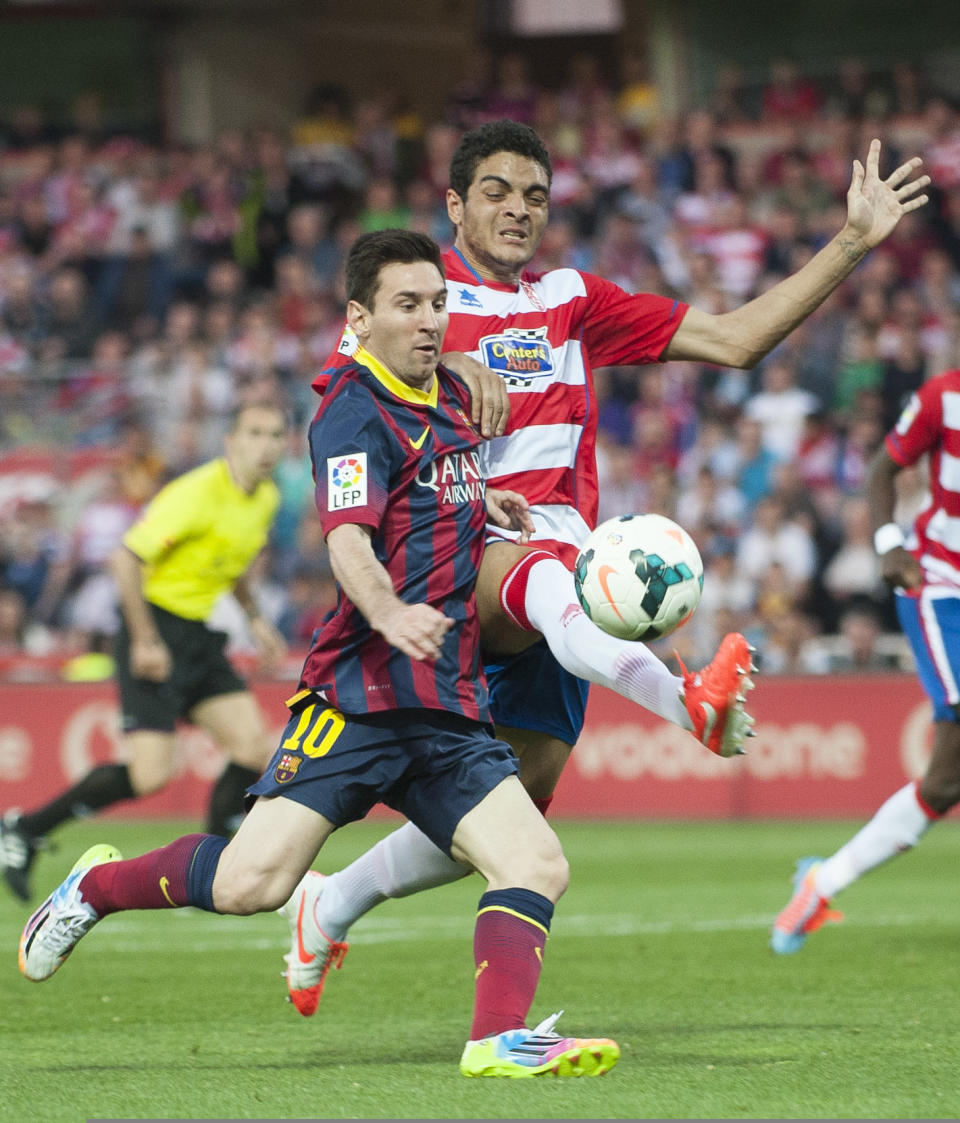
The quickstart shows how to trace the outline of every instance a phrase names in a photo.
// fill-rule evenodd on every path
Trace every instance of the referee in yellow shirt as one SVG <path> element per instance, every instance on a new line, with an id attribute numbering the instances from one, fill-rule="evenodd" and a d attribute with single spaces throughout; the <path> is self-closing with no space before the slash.
<path id="1" fill-rule="evenodd" d="M 218 597 L 231 589 L 250 619 L 251 632 L 266 665 L 283 655 L 284 640 L 256 609 L 244 576 L 266 542 L 280 496 L 271 476 L 286 444 L 286 419 L 282 410 L 265 403 L 239 407 L 225 443 L 225 455 L 172 480 L 156 495 L 110 559 L 123 617 L 115 650 L 126 763 L 99 764 L 71 788 L 32 812 L 9 811 L 0 823 L 0 862 L 7 885 L 24 901 L 30 898 L 29 869 L 48 832 L 71 818 L 89 815 L 117 802 L 150 794 L 164 787 L 174 774 L 177 719 L 186 719 L 208 732 L 230 759 L 211 793 L 206 831 L 229 836 L 240 820 L 245 789 L 258 778 L 273 751 L 258 704 L 225 655 L 226 633 L 209 630 L 205 623 Z"/>

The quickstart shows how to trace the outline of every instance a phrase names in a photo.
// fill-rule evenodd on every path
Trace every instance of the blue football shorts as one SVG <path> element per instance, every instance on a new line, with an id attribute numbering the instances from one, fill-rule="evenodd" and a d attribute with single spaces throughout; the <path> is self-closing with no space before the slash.
<path id="1" fill-rule="evenodd" d="M 570 745 L 576 744 L 583 727 L 590 683 L 573 675 L 561 666 L 550 651 L 545 639 L 540 641 L 518 654 L 494 661 L 483 660 L 488 682 L 491 714 L 498 725 L 537 731 L 553 736 Z"/>
<path id="2" fill-rule="evenodd" d="M 960 591 L 944 586 L 924 586 L 917 596 L 897 590 L 895 602 L 902 629 L 911 645 L 920 681 L 933 706 L 935 721 L 959 721 L 955 708 L 960 699 Z"/>
<path id="3" fill-rule="evenodd" d="M 492 727 L 446 711 L 419 709 L 360 715 L 343 714 L 312 693 L 294 705 L 280 744 L 261 778 L 247 790 L 247 807 L 259 796 L 282 796 L 308 806 L 339 827 L 364 817 L 374 805 L 381 802 L 405 815 L 447 855 L 459 821 L 506 777 L 517 774 L 517 760 L 510 746 L 494 736 Z"/>

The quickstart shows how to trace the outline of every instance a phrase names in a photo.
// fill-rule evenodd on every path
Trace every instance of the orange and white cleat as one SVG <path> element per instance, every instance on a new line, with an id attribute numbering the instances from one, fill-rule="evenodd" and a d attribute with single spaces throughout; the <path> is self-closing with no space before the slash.
<path id="1" fill-rule="evenodd" d="M 794 892 L 789 902 L 776 918 L 771 932 L 770 947 L 778 954 L 793 954 L 802 949 L 808 935 L 828 923 L 840 923 L 843 919 L 843 913 L 830 908 L 830 901 L 818 893 L 816 885 L 816 875 L 821 862 L 820 858 L 810 857 L 798 861 L 793 879 Z"/>
<path id="2" fill-rule="evenodd" d="M 719 756 L 726 757 L 742 754 L 744 740 L 753 735 L 754 718 L 744 710 L 747 692 L 755 686 L 749 675 L 757 670 L 752 660 L 753 648 L 741 633 L 729 633 L 724 638 L 713 660 L 699 671 L 690 672 L 677 654 L 683 676 L 682 697 L 693 725 L 693 732 L 704 745 Z"/>
<path id="3" fill-rule="evenodd" d="M 309 870 L 287 902 L 277 911 L 289 921 L 291 934 L 291 949 L 284 957 L 287 964 L 285 975 L 290 1000 L 302 1016 L 309 1017 L 315 1013 L 319 1004 L 328 972 L 332 967 L 339 970 L 348 949 L 348 943 L 331 940 L 319 925 L 316 918 L 316 910 L 326 879 L 321 872 Z"/>

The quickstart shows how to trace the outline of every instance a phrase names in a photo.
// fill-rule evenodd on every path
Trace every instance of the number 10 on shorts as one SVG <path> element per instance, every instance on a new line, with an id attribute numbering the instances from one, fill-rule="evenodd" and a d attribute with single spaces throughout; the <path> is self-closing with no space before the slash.
<path id="1" fill-rule="evenodd" d="M 345 719 L 338 710 L 328 707 L 321 707 L 314 703 L 308 706 L 300 713 L 298 722 L 294 732 L 281 743 L 281 748 L 288 751 L 298 751 L 311 758 L 322 757 L 328 753 L 345 726 Z"/>

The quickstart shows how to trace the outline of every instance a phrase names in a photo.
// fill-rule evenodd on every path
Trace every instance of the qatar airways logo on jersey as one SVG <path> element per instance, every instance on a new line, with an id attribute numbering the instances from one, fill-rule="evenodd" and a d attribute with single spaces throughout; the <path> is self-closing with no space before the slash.
<path id="1" fill-rule="evenodd" d="M 422 467 L 417 476 L 417 482 L 420 486 L 428 488 L 438 495 L 438 502 L 443 505 L 461 505 L 483 501 L 485 484 L 481 470 L 478 450 L 471 450 L 463 453 L 448 453 L 438 460 L 434 460 Z"/>
<path id="2" fill-rule="evenodd" d="M 508 329 L 501 333 L 483 337 L 479 343 L 481 362 L 502 375 L 510 384 L 517 385 L 552 376 L 555 370 L 553 352 L 547 337 L 547 327 L 534 329 Z"/>

